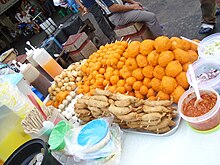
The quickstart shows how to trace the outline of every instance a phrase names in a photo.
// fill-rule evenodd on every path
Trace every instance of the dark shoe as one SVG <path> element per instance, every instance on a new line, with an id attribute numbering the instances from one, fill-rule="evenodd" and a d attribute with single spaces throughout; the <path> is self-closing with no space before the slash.
<path id="1" fill-rule="evenodd" d="M 206 24 L 202 24 L 199 31 L 199 34 L 204 34 L 212 32 L 214 28 L 214 25 Z"/>
<path id="2" fill-rule="evenodd" d="M 216 10 L 216 15 L 215 13 L 216 16 L 220 15 L 220 8 L 217 7 Z"/>

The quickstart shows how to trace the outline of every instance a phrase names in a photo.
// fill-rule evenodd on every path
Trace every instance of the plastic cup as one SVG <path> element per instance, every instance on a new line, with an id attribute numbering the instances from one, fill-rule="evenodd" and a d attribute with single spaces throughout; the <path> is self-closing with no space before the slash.
<path id="1" fill-rule="evenodd" d="M 70 125 L 65 121 L 60 121 L 54 128 L 51 133 L 48 143 L 49 143 L 51 151 L 52 150 L 63 150 L 65 147 L 66 146 L 64 138 L 68 130 L 69 132 L 70 128 Z"/>
<path id="2" fill-rule="evenodd" d="M 54 127 L 44 127 L 40 129 L 39 132 L 34 134 L 35 133 L 30 134 L 32 138 L 38 138 L 44 140 L 46 143 L 48 140 L 50 135 L 53 128 Z M 57 111 L 58 110 L 54 108 L 53 111 L 52 115 L 51 115 L 49 119 L 48 117 L 48 121 L 50 121 L 54 126 L 58 123 L 63 120 L 65 120 L 63 116 Z"/>
<path id="3" fill-rule="evenodd" d="M 210 71 L 211 69 L 215 69 L 220 71 L 220 64 L 216 61 L 211 59 L 207 59 L 203 60 L 204 59 L 200 59 L 193 63 L 192 66 L 196 77 L 204 73 L 206 73 Z M 219 94 L 220 92 L 220 74 L 214 78 L 202 83 L 199 83 L 198 85 L 205 88 L 212 88 L 218 92 Z M 189 74 L 190 74 L 189 70 L 188 69 L 186 76 L 187 74 L 187 79 L 190 85 L 192 86 L 192 81 Z"/>
<path id="4" fill-rule="evenodd" d="M 217 96 L 217 100 L 215 105 L 214 106 L 210 111 L 203 115 L 196 117 L 189 117 L 183 114 L 183 106 L 189 102 L 192 99 L 196 97 L 194 90 L 192 88 L 188 90 L 180 97 L 178 104 L 178 110 L 180 114 L 180 115 L 184 120 L 188 122 L 191 127 L 197 130 L 201 131 L 205 131 L 213 129 L 220 124 L 220 97 L 218 93 L 215 90 L 206 88 L 201 88 L 199 89 L 201 94 L 206 93 L 213 93 Z"/>
<path id="5" fill-rule="evenodd" d="M 219 46 L 217 45 L 215 46 L 216 43 L 220 43 L 220 33 L 217 33 L 210 35 L 207 37 L 206 37 L 201 41 L 199 46 L 198 47 L 198 53 L 201 58 L 206 58 L 206 59 L 211 57 L 212 58 L 219 58 L 220 60 L 220 44 Z M 212 52 L 214 53 L 210 55 L 208 51 L 205 49 L 209 49 Z M 200 46 L 201 45 L 203 46 Z"/>

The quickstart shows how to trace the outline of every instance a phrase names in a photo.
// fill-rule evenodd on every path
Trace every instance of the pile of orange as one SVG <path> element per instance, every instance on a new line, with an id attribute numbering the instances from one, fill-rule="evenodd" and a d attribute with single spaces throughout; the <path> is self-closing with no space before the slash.
<path id="1" fill-rule="evenodd" d="M 93 95 L 95 88 L 107 89 L 114 93 L 117 92 L 134 96 L 141 99 L 145 99 L 147 98 L 151 100 L 163 99 L 172 99 L 177 102 L 182 93 L 187 89 L 189 85 L 186 78 L 186 71 L 189 64 L 198 59 L 197 46 L 181 39 L 176 37 L 169 38 L 165 36 L 161 36 L 153 40 L 148 39 L 141 42 L 137 41 L 133 41 L 129 44 L 125 41 L 117 41 L 114 43 L 104 45 L 106 46 L 101 46 L 97 52 L 93 53 L 81 68 L 81 69 L 84 74 L 83 82 L 77 83 L 78 87 L 78 93 L 80 93 Z"/>

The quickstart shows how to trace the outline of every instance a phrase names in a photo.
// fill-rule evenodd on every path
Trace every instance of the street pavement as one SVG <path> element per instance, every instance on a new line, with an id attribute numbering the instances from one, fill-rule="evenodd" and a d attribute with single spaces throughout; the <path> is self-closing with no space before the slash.
<path id="1" fill-rule="evenodd" d="M 201 17 L 201 13 L 200 4 L 199 0 L 153 0 L 155 1 L 149 0 L 139 0 L 140 2 L 150 10 L 155 13 L 158 19 L 158 20 L 163 27 L 163 28 L 165 35 L 169 36 L 170 37 L 175 36 L 180 37 L 178 36 L 183 36 L 188 38 L 193 39 L 195 38 L 200 40 L 207 36 L 208 35 L 202 35 L 198 33 L 201 23 L 202 18 Z M 220 32 L 220 16 L 218 16 L 217 19 L 217 24 L 214 33 L 219 32 Z"/>
<path id="2" fill-rule="evenodd" d="M 198 33 L 201 23 L 201 13 L 200 4 L 199 0 L 142 0 L 135 0 L 140 1 L 143 5 L 156 14 L 158 20 L 163 28 L 164 34 L 169 37 L 175 36 L 179 37 L 182 36 L 186 37 L 190 39 L 196 39 L 194 38 L 201 40 L 208 35 L 202 35 Z M 95 26 L 96 30 L 96 34 L 100 37 L 103 44 L 107 42 L 107 38 L 103 34 L 97 25 L 95 19 L 91 14 L 88 14 L 84 16 L 83 15 L 82 20 L 89 18 Z M 43 40 L 47 37 L 44 31 L 36 35 L 29 39 L 32 43 L 32 44 L 36 46 L 40 46 Z M 25 53 L 24 48 L 26 46 L 25 43 L 27 39 L 24 39 L 12 45 L 17 49 L 20 55 Z M 59 16 L 56 12 L 52 17 L 56 24 L 58 25 L 63 23 L 67 19 L 72 15 L 69 15 L 63 18 L 59 17 Z M 220 15 L 217 18 L 217 25 L 213 33 L 220 32 Z"/>

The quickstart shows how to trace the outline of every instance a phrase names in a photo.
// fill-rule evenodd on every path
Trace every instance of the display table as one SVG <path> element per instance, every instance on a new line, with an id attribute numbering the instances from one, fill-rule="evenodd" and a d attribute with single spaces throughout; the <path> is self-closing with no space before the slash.
<path id="1" fill-rule="evenodd" d="M 220 165 L 220 130 L 217 130 L 216 132 L 208 134 L 204 134 L 198 133 L 194 131 L 182 120 L 176 132 L 172 135 L 164 137 L 159 137 L 146 135 L 142 135 L 131 133 L 124 133 L 124 142 L 122 146 L 122 150 L 121 161 L 120 165 Z"/>

